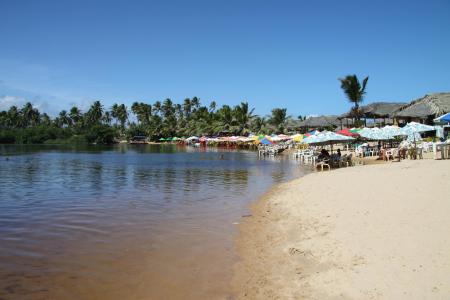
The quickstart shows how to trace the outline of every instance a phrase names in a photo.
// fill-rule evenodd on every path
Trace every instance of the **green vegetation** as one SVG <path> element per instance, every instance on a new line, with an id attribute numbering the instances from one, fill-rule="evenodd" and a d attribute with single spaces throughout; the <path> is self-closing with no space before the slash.
<path id="1" fill-rule="evenodd" d="M 12 105 L 9 110 L 0 112 L 0 143 L 33 144 L 82 144 L 89 143 L 106 144 L 140 135 L 147 136 L 151 141 L 156 141 L 160 138 L 226 134 L 246 135 L 252 132 L 256 134 L 263 133 L 282 133 L 286 131 L 286 125 L 289 118 L 285 108 L 274 108 L 270 116 L 262 117 L 254 114 L 254 109 L 250 108 L 247 102 L 243 102 L 239 105 L 232 107 L 228 105 L 224 105 L 218 109 L 214 101 L 208 106 L 202 105 L 199 98 L 193 97 L 192 99 L 186 98 L 182 104 L 177 104 L 168 99 L 150 104 L 139 102 L 132 103 L 130 112 L 124 104 L 115 104 L 108 110 L 98 101 L 94 102 L 86 112 L 82 112 L 78 107 L 72 107 L 69 111 L 63 110 L 53 118 L 46 114 L 38 111 L 31 103 L 27 103 L 21 108 Z"/>
<path id="2" fill-rule="evenodd" d="M 356 75 L 348 75 L 344 78 L 340 78 L 339 80 L 341 83 L 341 87 L 350 102 L 354 104 L 352 111 L 353 116 L 359 121 L 361 114 L 360 109 L 359 111 L 359 106 L 363 99 L 365 92 L 366 87 L 369 77 L 366 77 L 363 81 L 361 85 Z"/>

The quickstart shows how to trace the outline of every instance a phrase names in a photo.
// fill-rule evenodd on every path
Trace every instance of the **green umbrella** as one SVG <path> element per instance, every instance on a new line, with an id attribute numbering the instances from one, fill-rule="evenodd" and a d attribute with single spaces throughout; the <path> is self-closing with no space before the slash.
<path id="1" fill-rule="evenodd" d="M 164 138 L 160 138 L 159 141 L 166 141 L 166 139 Z"/>

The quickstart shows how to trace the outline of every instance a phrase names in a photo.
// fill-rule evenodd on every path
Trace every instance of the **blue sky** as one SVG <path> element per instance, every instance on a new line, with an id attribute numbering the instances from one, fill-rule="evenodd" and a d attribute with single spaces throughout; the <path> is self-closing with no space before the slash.
<path id="1" fill-rule="evenodd" d="M 450 91 L 450 1 L 252 1 L 248 0 L 232 1 L 36 1 L 2 0 L 0 4 L 2 15 L 0 30 L 0 110 L 13 103 L 21 104 L 28 100 L 52 114 L 73 104 L 86 108 L 94 100 L 101 100 L 107 107 L 116 102 L 130 104 L 135 101 L 153 102 L 170 98 L 177 103 L 188 97 L 198 96 L 205 103 L 215 100 L 218 104 L 237 104 L 241 101 L 248 101 L 258 114 L 268 114 L 273 107 L 286 107 L 291 115 L 330 114 L 345 112 L 350 107 L 341 90 L 337 78 L 350 74 L 370 76 L 365 103 L 377 101 L 409 101 L 428 93 Z"/>

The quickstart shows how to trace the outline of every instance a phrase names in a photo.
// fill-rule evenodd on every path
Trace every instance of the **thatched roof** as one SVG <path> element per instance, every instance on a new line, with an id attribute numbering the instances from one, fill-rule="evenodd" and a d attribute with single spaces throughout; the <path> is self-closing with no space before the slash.
<path id="1" fill-rule="evenodd" d="M 446 113 L 450 111 L 450 93 L 434 93 L 436 94 L 426 95 L 423 97 L 413 101 L 410 104 L 406 105 L 393 113 L 394 116 L 400 118 L 418 118 L 437 117 Z"/>
<path id="2" fill-rule="evenodd" d="M 340 125 L 340 121 L 338 120 L 338 116 L 332 115 L 328 115 L 330 116 L 324 116 L 310 117 L 305 120 L 300 122 L 298 126 L 312 128 L 316 128 L 332 126 L 338 126 Z"/>
<path id="3" fill-rule="evenodd" d="M 295 130 L 302 126 L 300 126 L 301 121 L 297 119 L 289 118 L 288 118 L 286 122 L 286 128 L 289 130 Z"/>
<path id="4" fill-rule="evenodd" d="M 362 106 L 359 109 L 361 116 L 365 118 L 388 118 L 391 114 L 407 104 L 407 103 L 382 102 L 375 102 L 370 104 Z M 351 110 L 344 114 L 339 116 L 339 119 L 347 118 L 351 118 L 354 114 L 353 110 Z"/>

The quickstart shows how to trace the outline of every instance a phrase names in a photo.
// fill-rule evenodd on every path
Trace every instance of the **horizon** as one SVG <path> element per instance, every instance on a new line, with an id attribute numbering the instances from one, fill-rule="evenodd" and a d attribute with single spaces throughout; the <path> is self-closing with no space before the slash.
<path id="1" fill-rule="evenodd" d="M 6 46 L 0 49 L 0 109 L 29 102 L 53 116 L 75 104 L 85 111 L 94 100 L 100 100 L 108 109 L 114 103 L 125 103 L 129 109 L 133 101 L 152 103 L 169 98 L 175 103 L 197 96 L 205 106 L 215 100 L 219 106 L 226 104 L 233 106 L 245 101 L 260 115 L 267 115 L 273 107 L 286 108 L 289 116 L 339 114 L 347 112 L 351 107 L 340 87 L 338 79 L 349 74 L 357 74 L 359 78 L 370 76 L 363 105 L 375 102 L 409 102 L 428 94 L 450 91 L 447 73 L 450 66 L 450 42 L 447 38 L 450 26 L 450 3 L 443 1 L 388 2 L 384 1 L 373 3 L 321 1 L 317 3 L 297 3 L 292 1 L 259 3 L 255 1 L 196 2 L 111 3 L 103 1 L 70 3 L 53 1 L 25 2 L 2 1 L 0 7 L 6 14 L 0 33 Z"/>

